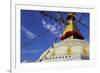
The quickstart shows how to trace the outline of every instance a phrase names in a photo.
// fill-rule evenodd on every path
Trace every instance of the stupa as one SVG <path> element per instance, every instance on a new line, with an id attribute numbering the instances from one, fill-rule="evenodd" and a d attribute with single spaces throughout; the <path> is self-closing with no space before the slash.
<path id="1" fill-rule="evenodd" d="M 88 42 L 84 40 L 84 38 L 80 32 L 75 22 L 76 14 L 77 13 L 70 12 L 66 18 L 67 24 L 66 22 L 66 27 L 63 33 L 61 38 L 61 42 L 56 43 L 55 42 L 53 47 L 51 47 L 44 52 L 37 61 L 47 61 L 45 62 L 52 61 L 60 61 L 75 60 L 88 60 L 89 58 L 89 44 Z"/>

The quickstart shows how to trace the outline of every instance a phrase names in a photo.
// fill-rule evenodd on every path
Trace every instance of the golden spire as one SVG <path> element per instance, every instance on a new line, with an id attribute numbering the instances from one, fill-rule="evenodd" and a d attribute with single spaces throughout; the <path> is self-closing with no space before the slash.
<path id="1" fill-rule="evenodd" d="M 67 20 L 66 27 L 63 33 L 63 37 L 62 35 L 61 40 L 66 39 L 64 38 L 75 39 L 83 39 L 83 37 L 80 32 L 75 22 L 76 14 L 77 13 L 70 12 L 67 17 L 66 20 Z"/>

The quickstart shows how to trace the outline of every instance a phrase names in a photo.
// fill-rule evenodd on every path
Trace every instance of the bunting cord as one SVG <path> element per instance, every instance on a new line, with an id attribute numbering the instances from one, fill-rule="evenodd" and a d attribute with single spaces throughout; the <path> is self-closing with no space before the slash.
<path id="1" fill-rule="evenodd" d="M 53 27 L 49 29 L 38 35 L 37 36 L 37 37 L 26 43 L 21 46 L 21 48 L 31 43 L 35 40 L 37 40 L 35 39 L 41 37 L 47 33 L 52 29 L 58 26 L 56 24 L 55 27 Z M 60 32 L 62 28 L 60 26 Z"/>
<path id="2" fill-rule="evenodd" d="M 50 31 L 51 29 L 55 28 L 53 27 L 43 32 L 43 33 L 41 33 L 39 35 L 37 35 L 37 37 L 26 43 L 21 46 L 21 48 L 30 44 L 30 43 L 32 43 L 34 40 L 36 40 L 37 38 L 41 37 Z M 50 18 L 53 18 L 56 22 L 64 23 L 53 17 L 53 16 L 50 16 L 48 13 L 47 16 L 49 16 Z M 79 22 L 79 21 L 75 21 L 83 25 L 85 28 L 89 29 L 89 27 L 84 24 L 82 22 Z M 60 32 L 62 28 L 60 27 Z M 57 25 L 54 26 L 57 27 Z M 65 23 L 65 22 L 64 22 Z"/>

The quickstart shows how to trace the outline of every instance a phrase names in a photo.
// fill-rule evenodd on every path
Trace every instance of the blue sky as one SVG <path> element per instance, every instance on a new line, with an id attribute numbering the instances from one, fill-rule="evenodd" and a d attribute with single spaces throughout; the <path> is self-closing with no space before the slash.
<path id="1" fill-rule="evenodd" d="M 56 22 L 54 20 L 44 16 L 40 14 L 40 11 L 28 10 L 21 10 L 21 62 L 35 62 L 45 50 L 47 50 L 54 42 L 57 37 L 57 41 L 61 41 L 59 40 L 60 38 L 58 37 L 60 37 L 65 27 L 65 25 L 60 24 L 62 23 Z M 79 20 L 80 16 L 82 17 L 81 22 L 82 22 L 87 26 L 89 26 L 89 13 L 78 13 L 80 12 L 76 13 L 76 20 Z M 89 42 L 89 29 L 85 28 L 82 24 L 76 23 L 82 35 L 84 36 L 85 40 Z M 56 18 L 57 18 L 56 12 L 50 11 L 52 12 L 48 12 L 48 13 Z M 67 13 L 68 12 L 64 12 L 60 13 L 62 14 L 64 18 L 66 17 Z M 61 28 L 61 31 L 58 30 Z M 50 29 L 52 30 L 47 30 Z"/>

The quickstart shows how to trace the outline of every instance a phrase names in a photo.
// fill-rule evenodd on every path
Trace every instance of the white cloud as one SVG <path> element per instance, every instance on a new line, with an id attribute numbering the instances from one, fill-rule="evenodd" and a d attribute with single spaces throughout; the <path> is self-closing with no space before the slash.
<path id="1" fill-rule="evenodd" d="M 52 33 L 58 37 L 60 37 L 62 34 L 58 31 L 56 26 L 58 25 L 55 23 L 53 24 L 55 25 L 50 25 L 52 24 L 48 23 L 43 19 L 42 21 L 43 27 L 51 31 L 51 33 Z M 59 35 L 59 33 L 60 33 L 60 34 Z"/>
<path id="2" fill-rule="evenodd" d="M 31 32 L 27 29 L 23 27 L 22 26 L 22 30 L 26 33 L 28 38 L 33 39 L 37 36 Z"/>
<path id="3" fill-rule="evenodd" d="M 21 62 L 25 63 L 28 63 L 30 61 L 27 60 L 25 60 Z"/>
<path id="4" fill-rule="evenodd" d="M 48 24 L 45 20 L 42 20 L 43 27 L 44 27 L 49 30 L 53 32 L 54 31 L 56 31 L 56 29 L 55 25 Z"/>
<path id="5" fill-rule="evenodd" d="M 43 25 L 48 23 L 45 22 L 45 20 L 42 20 Z"/>
<path id="6" fill-rule="evenodd" d="M 47 24 L 46 28 L 52 32 L 56 31 L 56 27 L 54 25 L 48 24 Z"/>
<path id="7" fill-rule="evenodd" d="M 42 51 L 41 49 L 34 49 L 30 50 L 22 50 L 22 53 L 38 53 Z"/>

